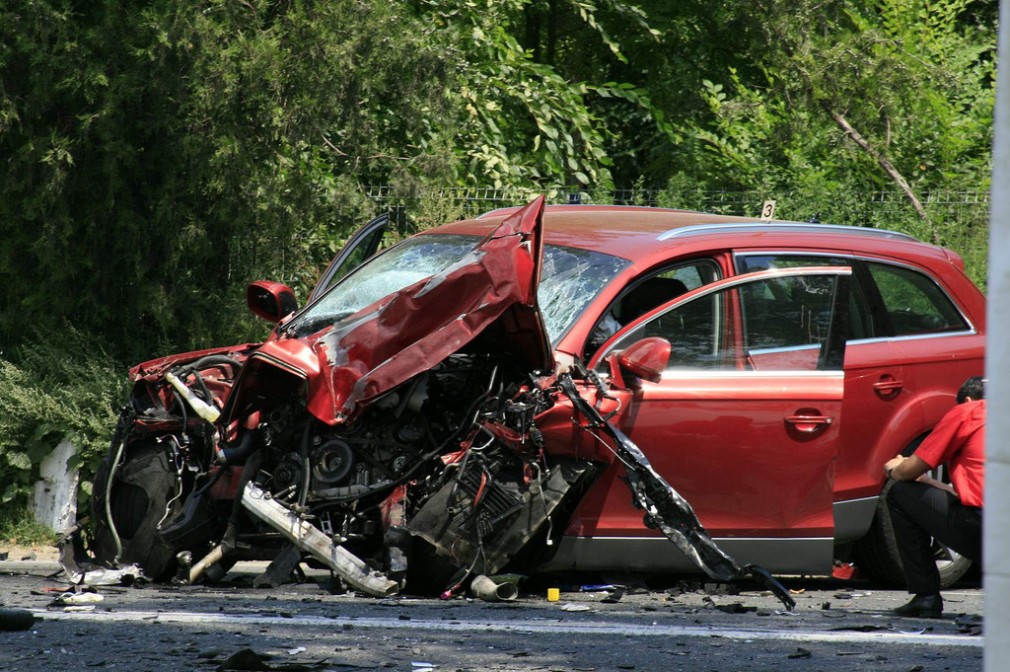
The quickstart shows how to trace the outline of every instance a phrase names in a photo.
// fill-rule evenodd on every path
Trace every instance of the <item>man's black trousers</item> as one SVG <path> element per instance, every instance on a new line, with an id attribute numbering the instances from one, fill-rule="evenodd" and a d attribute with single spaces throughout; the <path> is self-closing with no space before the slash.
<path id="1" fill-rule="evenodd" d="M 887 502 L 909 590 L 916 594 L 932 594 L 940 592 L 940 579 L 930 538 L 935 538 L 957 552 L 975 562 L 982 562 L 982 509 L 963 505 L 953 494 L 927 484 L 913 481 L 898 481 L 893 483 L 887 495 Z"/>

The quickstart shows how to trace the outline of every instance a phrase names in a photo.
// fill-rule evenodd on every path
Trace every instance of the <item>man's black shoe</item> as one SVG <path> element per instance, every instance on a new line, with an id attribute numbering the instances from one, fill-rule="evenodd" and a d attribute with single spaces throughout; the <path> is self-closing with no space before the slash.
<path id="1" fill-rule="evenodd" d="M 907 617 L 930 618 L 939 618 L 943 610 L 943 602 L 939 593 L 934 594 L 917 594 L 906 604 L 895 609 L 894 613 L 899 616 Z"/>

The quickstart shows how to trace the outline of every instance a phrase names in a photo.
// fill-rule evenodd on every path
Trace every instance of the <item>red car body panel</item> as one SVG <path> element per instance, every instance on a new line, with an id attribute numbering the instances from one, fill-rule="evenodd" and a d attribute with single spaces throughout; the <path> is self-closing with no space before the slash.
<path id="1" fill-rule="evenodd" d="M 146 361 L 130 368 L 129 377 L 132 382 L 137 382 L 141 380 L 160 380 L 164 373 L 177 365 L 196 361 L 205 357 L 219 355 L 231 357 L 241 361 L 260 344 L 246 343 L 237 345 L 180 353 Z"/>
<path id="2" fill-rule="evenodd" d="M 820 434 L 808 436 L 798 432 L 783 419 L 811 406 L 817 413 L 837 420 L 841 414 L 842 376 L 834 374 L 821 377 L 767 376 L 757 380 L 731 375 L 701 381 L 666 376 L 660 385 L 646 385 L 627 405 L 629 412 L 619 425 L 647 455 L 655 468 L 690 502 L 707 530 L 715 537 L 831 537 L 833 528 L 832 514 L 834 462 L 838 430 L 833 427 Z M 569 532 L 581 536 L 656 536 L 656 532 L 643 526 L 641 514 L 621 491 L 619 469 L 614 469 L 594 485 L 570 523 Z"/>

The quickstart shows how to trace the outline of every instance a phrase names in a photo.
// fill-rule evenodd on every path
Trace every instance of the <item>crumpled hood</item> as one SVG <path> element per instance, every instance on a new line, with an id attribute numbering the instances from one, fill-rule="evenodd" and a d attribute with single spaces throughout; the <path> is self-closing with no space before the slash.
<path id="1" fill-rule="evenodd" d="M 530 371 L 553 369 L 552 353 L 536 300 L 541 265 L 543 196 L 538 198 L 504 221 L 471 252 L 444 271 L 405 288 L 368 306 L 335 327 L 301 339 L 281 339 L 266 343 L 250 359 L 250 367 L 265 361 L 303 377 L 308 385 L 308 410 L 327 425 L 342 422 L 371 400 L 438 363 L 484 334 L 495 353 L 508 352 L 517 356 Z M 245 371 L 238 387 L 243 388 L 245 379 L 257 377 Z"/>
<path id="2" fill-rule="evenodd" d="M 245 343 L 236 345 L 175 354 L 146 361 L 132 366 L 129 371 L 129 377 L 132 382 L 136 382 L 140 380 L 158 380 L 168 371 L 182 364 L 189 364 L 211 356 L 225 356 L 233 359 L 238 363 L 242 363 L 251 352 L 261 345 L 256 343 Z"/>

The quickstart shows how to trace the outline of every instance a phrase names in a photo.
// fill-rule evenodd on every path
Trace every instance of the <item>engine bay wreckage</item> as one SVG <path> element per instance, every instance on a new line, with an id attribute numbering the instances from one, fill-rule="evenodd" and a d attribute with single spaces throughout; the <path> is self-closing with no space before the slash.
<path id="1" fill-rule="evenodd" d="M 767 586 L 790 609 L 794 604 L 787 590 L 760 567 L 738 565 L 709 538 L 689 504 L 651 466 L 645 456 L 615 424 L 622 408 L 599 377 L 580 366 L 557 371 L 537 305 L 543 199 L 537 199 L 503 223 L 465 256 L 438 273 L 388 295 L 350 315 L 307 319 L 305 310 L 282 320 L 267 342 L 153 359 L 130 370 L 134 389 L 94 483 L 90 530 L 69 540 L 76 552 L 64 554 L 67 574 L 134 570 L 147 579 L 188 583 L 222 576 L 238 559 L 272 560 L 257 585 L 279 585 L 303 559 L 328 568 L 351 588 L 378 597 L 403 592 L 450 595 L 478 578 L 507 571 L 533 571 L 549 557 L 567 516 L 591 483 L 607 468 L 619 468 L 648 527 L 659 530 L 711 578 L 725 582 L 751 578 Z M 611 368 L 633 366 L 633 352 L 612 360 Z M 269 282 L 252 286 L 270 299 Z"/>

